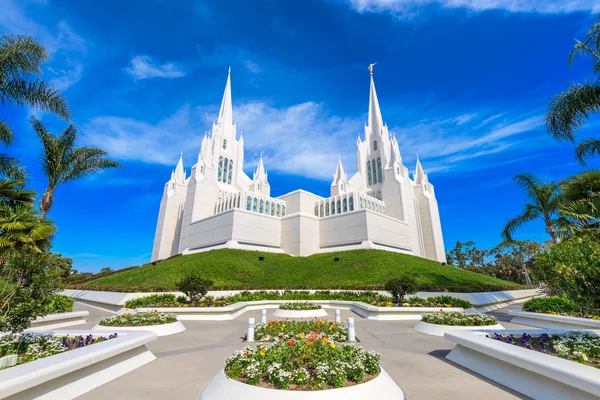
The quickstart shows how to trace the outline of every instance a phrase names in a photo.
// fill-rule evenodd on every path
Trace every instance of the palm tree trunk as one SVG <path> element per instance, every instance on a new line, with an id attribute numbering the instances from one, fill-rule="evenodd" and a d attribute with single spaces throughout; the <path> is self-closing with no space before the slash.
<path id="1" fill-rule="evenodd" d="M 556 228 L 553 224 L 549 223 L 547 223 L 546 227 L 546 231 L 551 237 L 554 244 L 558 244 L 560 243 L 560 239 L 558 237 Z"/>
<path id="2" fill-rule="evenodd" d="M 44 193 L 41 199 L 39 204 L 40 206 L 40 217 L 43 221 L 44 220 L 51 207 L 53 203 L 53 191 L 48 188 L 47 188 Z"/>

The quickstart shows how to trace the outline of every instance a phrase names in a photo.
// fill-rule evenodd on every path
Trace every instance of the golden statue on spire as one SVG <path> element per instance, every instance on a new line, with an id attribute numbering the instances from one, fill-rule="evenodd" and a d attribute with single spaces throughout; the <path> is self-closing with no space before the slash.
<path id="1" fill-rule="evenodd" d="M 370 76 L 373 76 L 373 66 L 377 64 L 377 62 L 369 64 L 368 68 L 370 73 Z"/>

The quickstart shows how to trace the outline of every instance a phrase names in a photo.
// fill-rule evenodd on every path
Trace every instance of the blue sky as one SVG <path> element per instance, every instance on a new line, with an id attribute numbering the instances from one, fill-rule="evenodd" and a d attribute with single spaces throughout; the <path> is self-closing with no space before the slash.
<path id="1" fill-rule="evenodd" d="M 569 68 L 566 59 L 576 37 L 581 38 L 600 9 L 596 1 L 534 0 L 433 0 L 173 1 L 116 1 L 0 0 L 0 31 L 33 35 L 48 48 L 52 60 L 44 66 L 43 78 L 62 89 L 71 106 L 73 122 L 79 127 L 79 144 L 102 147 L 126 167 L 110 171 L 58 188 L 50 216 L 59 227 L 53 250 L 74 258 L 75 268 L 92 272 L 106 266 L 120 268 L 149 261 L 162 189 L 182 150 L 188 171 L 197 156 L 202 136 L 216 117 L 229 65 L 232 69 L 234 119 L 246 142 L 246 173 L 252 172 L 262 151 L 274 197 L 301 188 L 326 196 L 339 153 L 349 174 L 355 173 L 355 139 L 366 120 L 368 97 L 368 64 L 377 61 L 375 79 L 384 120 L 397 137 L 404 162 L 412 172 L 417 152 L 437 192 L 446 247 L 453 247 L 456 240 L 473 240 L 481 247 L 494 247 L 507 220 L 522 211 L 523 197 L 511 178 L 520 172 L 531 172 L 546 180 L 557 180 L 581 170 L 574 160 L 572 145 L 555 142 L 546 135 L 542 121 L 549 97 L 565 89 L 569 82 L 584 80 L 591 70 L 584 59 Z M 22 109 L 0 107 L 0 116 L 12 124 L 18 140 L 6 151 L 22 160 L 31 174 L 31 186 L 39 192 L 45 188 L 38 161 L 39 144 L 26 119 L 35 113 L 53 133 L 60 133 L 67 125 L 53 115 Z M 530 224 L 516 236 L 540 241 L 548 239 L 541 224 Z M 581 136 L 594 134 L 599 122 L 593 119 Z"/>

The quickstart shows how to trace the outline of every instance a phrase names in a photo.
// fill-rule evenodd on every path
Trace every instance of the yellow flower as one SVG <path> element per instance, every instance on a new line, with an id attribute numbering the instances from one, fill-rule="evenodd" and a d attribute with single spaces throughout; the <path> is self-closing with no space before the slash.
<path id="1" fill-rule="evenodd" d="M 260 353 L 261 356 L 264 356 L 265 354 L 265 349 L 261 349 L 259 353 Z"/>
<path id="2" fill-rule="evenodd" d="M 301 338 L 299 339 L 304 339 L 305 336 L 304 333 L 301 333 L 299 337 Z"/>
<path id="3" fill-rule="evenodd" d="M 336 348 L 336 345 L 333 343 L 331 343 L 330 346 L 332 348 Z"/>
<path id="4" fill-rule="evenodd" d="M 286 324 L 282 324 L 282 328 L 285 328 Z"/>

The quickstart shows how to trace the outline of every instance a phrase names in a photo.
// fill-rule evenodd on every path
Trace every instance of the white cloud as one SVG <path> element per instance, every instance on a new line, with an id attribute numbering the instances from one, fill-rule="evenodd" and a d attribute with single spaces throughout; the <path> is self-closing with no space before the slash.
<path id="1" fill-rule="evenodd" d="M 251 72 L 253 73 L 257 73 L 261 72 L 261 69 L 258 64 L 255 63 L 251 61 L 246 61 L 245 64 L 246 68 Z"/>
<path id="2" fill-rule="evenodd" d="M 130 74 L 137 80 L 159 77 L 164 78 L 168 78 L 170 79 L 185 76 L 185 72 L 175 63 L 166 63 L 161 65 L 154 62 L 152 58 L 146 55 L 137 55 L 131 61 L 131 66 L 125 69 Z"/>
<path id="3" fill-rule="evenodd" d="M 4 32 L 29 35 L 37 39 L 47 50 L 50 57 L 49 61 L 43 65 L 47 73 L 51 75 L 50 82 L 60 90 L 65 91 L 81 79 L 83 71 L 83 59 L 86 49 L 85 40 L 74 32 L 67 22 L 59 21 L 55 27 L 50 28 L 36 22 L 27 16 L 23 8 L 24 3 L 10 0 L 0 0 L 0 25 Z M 39 6 L 45 6 L 45 2 L 39 2 Z M 63 68 L 52 68 L 59 65 Z"/>
<path id="4" fill-rule="evenodd" d="M 352 8 L 359 12 L 389 12 L 401 18 L 410 18 L 418 14 L 423 6 L 432 5 L 448 9 L 465 9 L 476 12 L 498 9 L 513 12 L 528 12 L 554 14 L 575 12 L 579 11 L 595 13 L 600 11 L 600 3 L 596 0 L 479 0 L 343 0 L 351 5 Z"/>

